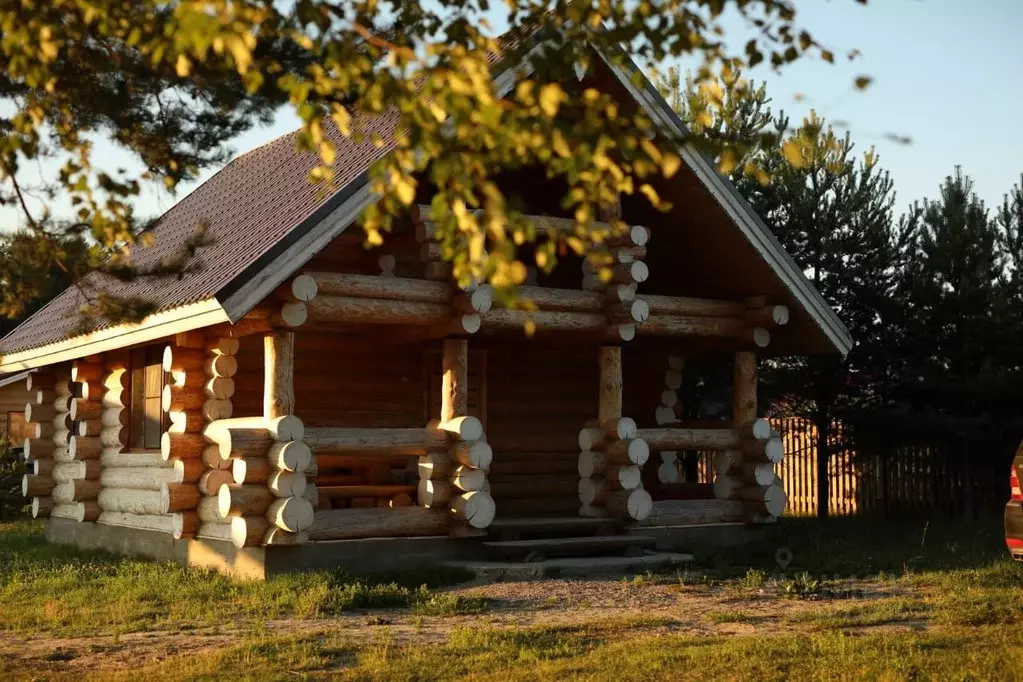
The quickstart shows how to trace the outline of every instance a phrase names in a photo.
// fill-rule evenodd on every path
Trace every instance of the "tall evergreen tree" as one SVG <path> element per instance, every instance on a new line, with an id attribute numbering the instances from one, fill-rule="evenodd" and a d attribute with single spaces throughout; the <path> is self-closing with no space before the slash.
<path id="1" fill-rule="evenodd" d="M 1000 382 L 1000 348 L 1007 324 L 1019 325 L 1007 319 L 1008 290 L 1004 285 L 1006 272 L 1001 243 L 1012 245 L 1019 238 L 1014 232 L 1001 235 L 984 204 L 975 194 L 972 181 L 958 166 L 942 185 L 939 199 L 923 201 L 912 206 L 904 221 L 914 234 L 911 260 L 901 296 L 913 306 L 912 315 L 907 318 L 907 335 L 917 340 L 910 350 L 912 379 L 907 385 L 911 402 L 932 406 L 939 415 L 952 418 L 990 416 L 995 405 L 992 392 Z"/>
<path id="2" fill-rule="evenodd" d="M 765 86 L 746 85 L 738 75 L 719 84 L 723 105 L 717 108 L 703 106 L 707 99 L 718 97 L 718 89 L 687 79 L 684 94 L 675 99 L 684 104 L 681 114 L 696 133 L 714 138 L 721 155 L 734 150 L 733 177 L 742 192 L 829 303 L 852 330 L 857 344 L 846 358 L 828 357 L 792 358 L 767 362 L 761 371 L 768 393 L 791 414 L 807 417 L 818 429 L 818 500 L 828 500 L 828 465 L 832 449 L 829 437 L 833 421 L 886 402 L 894 369 L 887 350 L 898 313 L 894 297 L 907 237 L 896 230 L 893 218 L 894 191 L 890 175 L 881 169 L 873 149 L 856 155 L 850 136 L 840 137 L 815 113 L 806 118 L 797 130 L 788 131 L 788 118 L 770 113 Z M 671 74 L 660 82 L 665 89 L 682 80 Z M 827 504 L 818 505 L 821 515 L 827 515 Z M 775 133 L 774 145 L 765 130 Z"/>

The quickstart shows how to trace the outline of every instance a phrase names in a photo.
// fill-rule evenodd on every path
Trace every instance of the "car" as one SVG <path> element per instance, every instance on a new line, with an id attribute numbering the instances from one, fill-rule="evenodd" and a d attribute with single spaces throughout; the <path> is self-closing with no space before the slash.
<path id="1" fill-rule="evenodd" d="M 1020 486 L 1020 481 L 1023 476 L 1023 445 L 1021 445 L 1015 456 L 1010 469 L 1010 499 L 1006 505 L 1004 516 L 1005 541 L 1011 556 L 1016 560 L 1023 561 L 1023 493 Z"/>

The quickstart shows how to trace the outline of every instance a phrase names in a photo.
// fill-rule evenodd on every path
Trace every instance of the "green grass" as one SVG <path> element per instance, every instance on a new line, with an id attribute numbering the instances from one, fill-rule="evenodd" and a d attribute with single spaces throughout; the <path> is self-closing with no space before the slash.
<path id="1" fill-rule="evenodd" d="M 780 680 L 823 680 L 1010 679 L 1023 662 L 1023 637 L 1001 628 L 961 628 L 938 633 L 883 632 L 861 635 L 838 631 L 784 636 L 711 636 L 657 635 L 623 638 L 597 624 L 572 627 L 519 628 L 507 630 L 468 628 L 455 630 L 444 645 L 401 645 L 386 635 L 367 645 L 353 647 L 329 632 L 278 638 L 254 637 L 234 646 L 198 655 L 179 656 L 104 678 L 123 680 L 142 678 L 153 682 L 176 680 L 259 679 L 422 680 L 504 680 L 575 679 L 621 681 L 733 679 Z"/>
<path id="2" fill-rule="evenodd" d="M 690 572 L 644 573 L 627 578 L 629 590 L 678 590 L 688 597 L 718 599 L 722 607 L 696 617 L 688 613 L 606 617 L 595 607 L 590 621 L 571 625 L 501 626 L 484 598 L 439 592 L 435 588 L 466 576 L 441 571 L 369 577 L 327 572 L 280 577 L 260 583 L 238 583 L 212 573 L 98 553 L 81 553 L 44 543 L 39 524 L 0 526 L 0 628 L 22 637 L 90 635 L 164 629 L 184 631 L 227 624 L 233 639 L 226 645 L 144 656 L 123 666 L 77 671 L 72 653 L 55 649 L 27 669 L 17 662 L 0 660 L 0 679 L 24 677 L 131 680 L 261 680 L 328 679 L 355 680 L 495 680 L 584 679 L 601 681 L 718 679 L 827 680 L 1007 679 L 1023 666 L 1023 566 L 1007 559 L 997 527 L 988 522 L 929 527 L 924 535 L 923 524 L 838 519 L 826 524 L 783 520 L 752 546 L 714 554 Z M 347 609 L 395 609 L 408 615 L 397 627 L 391 613 L 370 614 L 355 628 L 333 626 L 328 619 Z M 300 628 L 266 627 L 267 620 L 327 618 Z M 781 538 L 794 555 L 785 571 L 773 562 Z M 754 624 L 754 634 L 723 634 L 732 623 Z M 525 621 L 513 612 L 509 622 Z M 535 612 L 555 613 L 541 605 Z"/>
<path id="3" fill-rule="evenodd" d="M 100 552 L 79 552 L 44 542 L 41 524 L 0 525 L 0 629 L 22 632 L 44 631 L 68 634 L 125 632 L 181 626 L 200 627 L 245 619 L 316 618 L 339 613 L 348 609 L 411 608 L 432 614 L 480 613 L 487 604 L 477 599 L 433 594 L 429 588 L 469 578 L 465 572 L 435 570 L 375 576 L 352 576 L 338 571 L 288 575 L 261 582 L 239 582 L 204 570 L 184 568 L 171 564 L 118 557 Z"/>

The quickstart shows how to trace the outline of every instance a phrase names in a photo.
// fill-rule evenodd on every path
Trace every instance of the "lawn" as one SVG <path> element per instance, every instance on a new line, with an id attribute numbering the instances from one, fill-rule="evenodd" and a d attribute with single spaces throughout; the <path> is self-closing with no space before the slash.
<path id="1" fill-rule="evenodd" d="M 787 519 L 765 530 L 756 546 L 724 551 L 694 546 L 698 562 L 686 570 L 606 579 L 550 579 L 529 582 L 478 584 L 457 572 L 443 570 L 371 577 L 326 572 L 277 578 L 261 583 L 237 583 L 207 572 L 50 546 L 43 540 L 40 524 L 0 525 L 0 678 L 167 680 L 213 679 L 490 680 L 580 679 L 597 680 L 781 679 L 1012 679 L 1023 663 L 1023 566 L 1006 558 L 997 519 L 967 524 L 835 519 L 824 525 L 814 520 Z"/>

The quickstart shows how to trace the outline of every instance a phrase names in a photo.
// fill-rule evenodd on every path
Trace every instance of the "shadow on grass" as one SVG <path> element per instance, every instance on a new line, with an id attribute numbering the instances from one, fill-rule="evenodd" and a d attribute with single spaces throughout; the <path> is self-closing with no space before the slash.
<path id="1" fill-rule="evenodd" d="M 772 572 L 782 571 L 791 574 L 807 571 L 814 575 L 846 576 L 901 575 L 917 572 L 980 569 L 989 570 L 995 565 L 1002 566 L 1006 580 L 1020 580 L 1023 572 L 1015 569 L 1005 550 L 1001 516 L 971 522 L 936 519 L 892 520 L 856 517 L 839 517 L 825 520 L 810 518 L 782 518 L 775 524 L 758 528 L 751 542 L 735 548 L 722 549 L 696 543 L 686 549 L 693 552 L 702 566 L 716 570 L 729 577 L 743 575 L 750 567 Z M 791 551 L 791 562 L 780 566 L 775 556 L 782 548 Z"/>
<path id="2" fill-rule="evenodd" d="M 262 582 L 241 582 L 204 570 L 93 551 L 85 552 L 47 543 L 40 523 L 0 524 L 0 621 L 0 629 L 20 631 L 54 631 L 66 633 L 126 632 L 169 627 L 207 627 L 242 618 L 314 618 L 335 615 L 349 609 L 412 609 L 424 615 L 455 615 L 484 612 L 489 607 L 485 599 L 434 593 L 431 589 L 468 580 L 472 575 L 464 571 L 433 568 L 400 573 L 360 575 L 338 572 L 299 573 L 274 577 Z"/>

